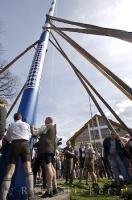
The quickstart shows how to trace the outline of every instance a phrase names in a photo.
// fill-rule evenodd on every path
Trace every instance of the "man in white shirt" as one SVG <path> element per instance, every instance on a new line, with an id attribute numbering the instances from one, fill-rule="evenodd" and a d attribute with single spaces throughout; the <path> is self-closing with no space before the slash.
<path id="1" fill-rule="evenodd" d="M 7 132 L 6 137 L 6 138 L 10 143 L 11 141 L 11 148 L 9 156 L 9 163 L 7 167 L 7 171 L 3 181 L 2 183 L 1 192 L 1 200 L 6 200 L 7 195 L 11 184 L 11 180 L 14 173 L 15 169 L 16 162 L 19 157 L 21 157 L 26 175 L 27 190 L 28 194 L 30 200 L 34 200 L 35 199 L 34 192 L 33 176 L 31 166 L 31 159 L 30 150 L 28 142 L 31 136 L 30 127 L 30 125 L 25 122 L 22 121 L 22 117 L 20 113 L 16 113 L 15 115 L 14 113 L 14 120 L 15 122 L 10 125 Z"/>

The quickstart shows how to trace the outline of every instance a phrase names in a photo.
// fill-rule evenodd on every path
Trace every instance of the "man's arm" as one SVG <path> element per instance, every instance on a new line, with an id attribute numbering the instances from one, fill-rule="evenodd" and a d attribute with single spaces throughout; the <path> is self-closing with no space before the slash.
<path id="1" fill-rule="evenodd" d="M 72 151 L 66 150 L 65 149 L 65 154 L 73 156 L 75 156 L 74 150 L 72 148 Z"/>
<path id="2" fill-rule="evenodd" d="M 0 139 L 1 141 L 3 137 L 6 130 L 6 120 L 7 112 L 6 108 L 2 105 L 0 103 Z"/>
<path id="3" fill-rule="evenodd" d="M 37 132 L 37 136 L 41 136 L 42 134 L 46 134 L 47 132 L 47 127 L 45 126 L 41 126 L 41 127 Z"/>
<path id="4" fill-rule="evenodd" d="M 11 142 L 11 135 L 12 129 L 12 125 L 9 125 L 9 126 L 5 135 L 3 138 L 3 139 L 6 143 L 7 140 L 7 142 Z"/>

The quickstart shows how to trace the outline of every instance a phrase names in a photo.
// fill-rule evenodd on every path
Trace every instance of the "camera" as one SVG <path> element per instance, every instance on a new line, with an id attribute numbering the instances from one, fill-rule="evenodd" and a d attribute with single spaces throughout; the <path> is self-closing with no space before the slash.
<path id="1" fill-rule="evenodd" d="M 62 138 L 58 138 L 60 139 L 57 139 L 57 146 L 63 145 L 62 144 Z"/>

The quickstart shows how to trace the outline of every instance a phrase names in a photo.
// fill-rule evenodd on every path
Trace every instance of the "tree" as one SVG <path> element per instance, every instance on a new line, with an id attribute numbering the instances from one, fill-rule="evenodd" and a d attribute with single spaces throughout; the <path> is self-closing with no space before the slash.
<path id="1" fill-rule="evenodd" d="M 12 99 L 15 95 L 17 91 L 16 89 L 17 87 L 17 83 L 18 81 L 17 76 L 14 75 L 10 72 L 12 71 L 7 70 L 1 74 L 0 75 L 0 96 L 3 96 L 8 99 Z M 2 69 L 3 65 L 1 63 L 0 69 Z"/>
<path id="2" fill-rule="evenodd" d="M 7 70 L 1 74 L 0 75 L 0 97 L 4 97 L 8 99 L 12 99 L 16 93 L 17 91 L 17 86 L 18 80 L 17 76 L 16 76 L 9 70 Z M 2 58 L 1 59 L 4 49 L 3 51 L 3 46 L 1 42 L 0 43 L 0 68 L 1 70 L 4 66 L 4 62 L 5 63 Z M 0 35 L 2 32 L 0 27 L 0 29 Z M 0 26 L 1 28 L 1 23 Z"/>

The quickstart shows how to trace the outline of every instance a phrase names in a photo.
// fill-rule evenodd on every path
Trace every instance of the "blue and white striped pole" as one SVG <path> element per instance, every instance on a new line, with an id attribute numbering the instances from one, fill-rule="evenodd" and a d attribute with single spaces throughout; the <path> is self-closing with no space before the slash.
<path id="1" fill-rule="evenodd" d="M 36 113 L 37 105 L 38 101 L 39 87 L 43 68 L 46 52 L 48 45 L 49 38 L 50 32 L 49 30 L 44 30 L 41 35 L 36 49 L 32 64 L 29 73 L 26 84 L 18 110 L 18 112 L 22 114 L 24 121 L 25 121 L 31 125 L 35 125 Z M 16 170 L 13 178 L 10 190 L 8 194 L 8 200 L 23 200 L 27 199 L 27 194 L 25 176 L 21 160 L 20 159 L 16 166 Z M 1 185 L 3 179 L 6 172 L 6 168 L 8 161 L 9 149 L 8 145 L 7 148 L 5 147 L 1 160 L 0 169 L 0 183 Z M 53 0 L 48 15 L 53 16 L 55 8 L 56 2 L 56 0 Z M 46 19 L 45 26 L 46 27 L 50 27 L 50 25 Z"/>
<path id="2" fill-rule="evenodd" d="M 48 30 L 44 30 L 46 31 L 43 31 L 40 37 L 38 45 L 34 56 L 30 71 L 28 77 L 25 90 L 24 90 L 23 94 L 19 107 L 18 112 L 21 113 L 25 121 L 31 125 L 33 125 L 35 124 L 36 112 L 38 97 L 39 87 L 42 73 L 44 62 L 46 52 L 48 44 L 50 31 Z M 53 16 L 55 8 L 56 2 L 56 0 L 53 0 L 51 7 L 49 11 L 49 15 L 52 16 Z M 45 27 L 49 27 L 50 25 L 46 19 Z"/>

